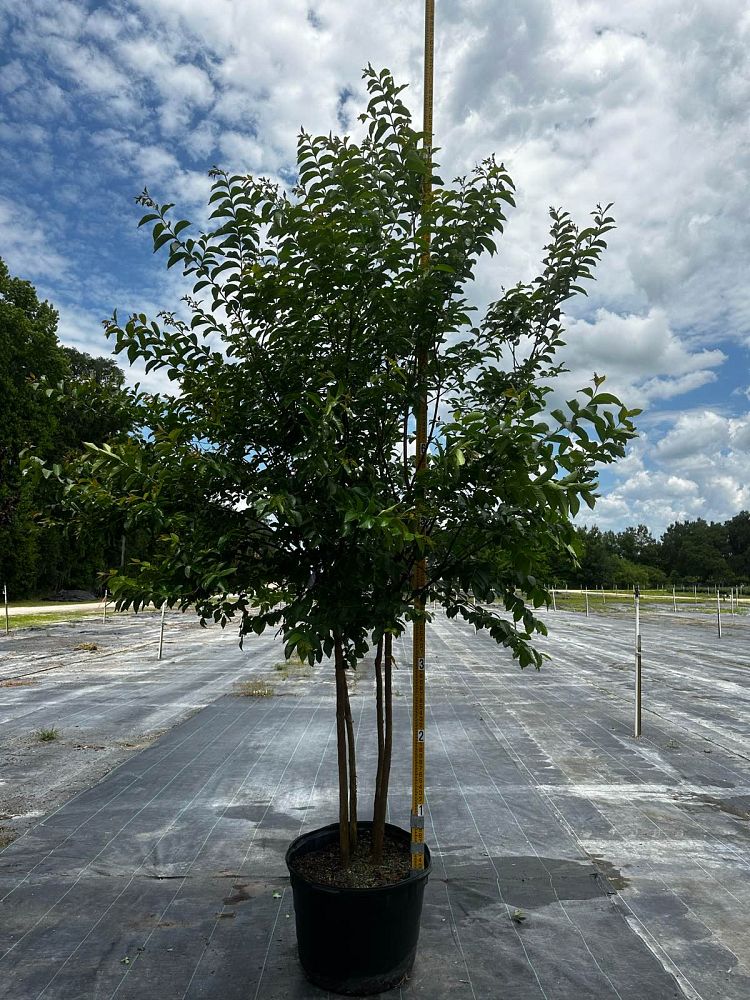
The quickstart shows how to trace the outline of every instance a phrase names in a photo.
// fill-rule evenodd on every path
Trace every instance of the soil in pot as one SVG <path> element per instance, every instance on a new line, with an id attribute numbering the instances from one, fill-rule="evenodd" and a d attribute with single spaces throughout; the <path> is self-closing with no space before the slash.
<path id="1" fill-rule="evenodd" d="M 342 867 L 338 842 L 332 843 L 296 858 L 293 863 L 294 870 L 311 882 L 337 888 L 372 888 L 396 883 L 410 876 L 410 856 L 409 845 L 386 834 L 383 847 L 382 864 L 374 865 L 371 858 L 371 835 L 367 829 L 359 832 L 357 847 L 351 853 L 349 869 Z"/>

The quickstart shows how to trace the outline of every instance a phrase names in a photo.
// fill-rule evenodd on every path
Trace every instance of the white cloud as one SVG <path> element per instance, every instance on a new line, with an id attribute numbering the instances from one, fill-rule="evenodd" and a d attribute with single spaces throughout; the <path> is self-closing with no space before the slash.
<path id="1" fill-rule="evenodd" d="M 675 334 L 664 311 L 660 309 L 651 309 L 646 315 L 620 315 L 604 309 L 598 309 L 592 321 L 571 319 L 567 322 L 568 361 L 579 367 L 586 361 L 614 375 L 624 376 L 634 381 L 667 372 L 674 376 L 684 376 L 720 365 L 727 358 L 721 350 L 694 350 Z"/>
<path id="2" fill-rule="evenodd" d="M 94 94 L 121 101 L 129 88 L 129 79 L 108 56 L 93 46 L 83 45 L 61 38 L 53 38 L 48 40 L 46 48 L 52 58 L 56 60 L 59 67 L 68 70 L 78 86 Z"/>
<path id="3" fill-rule="evenodd" d="M 624 461 L 614 467 L 615 484 L 606 489 L 593 514 L 584 516 L 586 523 L 595 523 L 602 527 L 621 527 L 623 523 L 647 523 L 658 535 L 673 521 L 701 518 L 721 521 L 750 506 L 750 411 L 738 417 L 730 417 L 709 408 L 679 414 L 670 418 L 667 432 L 659 439 L 653 434 L 635 443 Z"/>
<path id="4" fill-rule="evenodd" d="M 94 316 L 91 312 L 74 306 L 63 306 L 59 308 L 58 335 L 62 342 L 79 350 L 97 357 L 112 356 L 111 344 L 103 337 L 101 317 Z"/>
<path id="5" fill-rule="evenodd" d="M 113 171 L 132 179 L 133 187 L 140 189 L 149 184 L 166 185 L 180 170 L 180 165 L 176 156 L 165 147 L 137 141 L 126 132 L 112 128 L 94 133 L 91 137 L 92 144 L 101 152 L 106 170 Z"/>
<path id="6" fill-rule="evenodd" d="M 69 269 L 69 263 L 59 251 L 59 219 L 48 218 L 44 225 L 30 207 L 15 203 L 0 196 L 0 231 L 2 235 L 2 254 L 12 273 L 27 279 L 40 279 L 51 281 L 64 278 Z"/>
<path id="7" fill-rule="evenodd" d="M 223 157 L 240 166 L 237 168 L 243 172 L 254 173 L 263 172 L 272 169 L 274 165 L 267 149 L 262 143 L 252 136 L 233 131 L 226 131 L 220 136 L 219 147 Z"/>
<path id="8" fill-rule="evenodd" d="M 697 413 L 689 413 L 679 417 L 673 428 L 659 441 L 654 450 L 660 460 L 684 459 L 697 453 L 706 456 L 726 446 L 729 442 L 729 421 L 717 414 L 707 410 Z"/>
<path id="9" fill-rule="evenodd" d="M 648 399 L 665 400 L 693 390 L 716 381 L 718 377 L 714 371 L 699 370 L 671 379 L 661 377 L 650 379 L 641 385 L 641 389 Z"/>
<path id="10" fill-rule="evenodd" d="M 645 314 L 617 313 L 600 307 L 590 319 L 566 318 L 565 346 L 560 353 L 570 371 L 558 379 L 554 393 L 557 405 L 590 380 L 594 372 L 607 376 L 606 388 L 618 395 L 629 408 L 648 409 L 662 402 L 716 381 L 718 376 L 714 370 L 726 363 L 727 355 L 721 350 L 698 346 L 671 328 L 667 314 L 662 309 L 651 309 Z"/>
<path id="11" fill-rule="evenodd" d="M 25 85 L 29 80 L 29 76 L 20 60 L 15 59 L 0 67 L 0 92 L 9 95 Z"/>

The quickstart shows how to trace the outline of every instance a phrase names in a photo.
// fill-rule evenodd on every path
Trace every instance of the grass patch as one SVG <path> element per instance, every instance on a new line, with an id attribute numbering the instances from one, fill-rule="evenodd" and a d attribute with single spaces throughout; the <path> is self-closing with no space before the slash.
<path id="1" fill-rule="evenodd" d="M 697 604 L 694 600 L 692 594 L 682 594 L 678 590 L 674 600 L 671 591 L 640 591 L 640 609 L 642 614 L 652 611 L 681 615 L 686 618 L 690 615 L 716 615 L 716 597 L 707 600 L 699 592 Z M 634 605 L 633 591 L 605 592 L 603 597 L 602 591 L 590 590 L 588 594 L 590 614 L 612 614 L 616 616 L 633 613 Z M 585 593 L 555 589 L 555 602 L 557 610 L 585 613 L 586 605 Z M 731 612 L 731 604 L 727 597 L 723 595 L 721 603 L 722 619 L 729 617 Z M 734 609 L 735 616 L 746 616 L 748 608 L 735 604 Z M 550 600 L 550 610 L 554 606 Z"/>
<path id="2" fill-rule="evenodd" d="M 35 735 L 38 742 L 51 742 L 57 740 L 59 737 L 59 733 L 57 729 L 53 727 L 54 728 L 44 728 L 37 731 Z"/>
<path id="3" fill-rule="evenodd" d="M 20 628 L 24 628 L 55 625 L 64 622 L 71 622 L 79 620 L 89 620 L 95 618 L 101 618 L 101 613 L 93 612 L 78 612 L 54 613 L 25 614 L 10 616 L 9 625 L 11 631 Z M 113 610 L 107 614 L 114 614 Z"/>
<path id="4" fill-rule="evenodd" d="M 72 604 L 81 603 L 95 603 L 95 598 L 90 601 L 79 602 L 71 601 L 55 601 L 42 598 L 32 599 L 9 601 L 8 606 L 11 611 L 20 608 L 37 608 L 41 607 L 48 608 L 52 611 L 59 607 L 68 607 Z"/>
<path id="5" fill-rule="evenodd" d="M 274 692 L 273 688 L 261 679 L 252 679 L 248 680 L 236 682 L 233 689 L 233 694 L 238 697 L 269 697 L 273 696 Z"/>
<path id="6" fill-rule="evenodd" d="M 98 650 L 99 648 L 98 644 L 93 642 L 82 642 L 74 647 L 74 651 L 84 651 L 93 652 Z"/>
<path id="7" fill-rule="evenodd" d="M 77 621 L 103 620 L 103 609 L 93 611 L 85 611 L 49 612 L 30 614 L 17 614 L 9 617 L 9 627 L 11 631 L 21 628 L 32 628 L 57 625 L 63 623 L 73 623 Z M 136 615 L 130 610 L 116 611 L 113 604 L 107 604 L 107 620 L 117 617 Z M 154 607 L 142 608 L 138 613 L 141 617 L 155 613 Z M 0 604 L 0 634 L 4 634 L 4 620 L 2 616 L 2 608 Z"/>
<path id="8" fill-rule="evenodd" d="M 0 688 L 18 688 L 36 685 L 38 681 L 33 679 L 13 678 L 0 681 Z"/>

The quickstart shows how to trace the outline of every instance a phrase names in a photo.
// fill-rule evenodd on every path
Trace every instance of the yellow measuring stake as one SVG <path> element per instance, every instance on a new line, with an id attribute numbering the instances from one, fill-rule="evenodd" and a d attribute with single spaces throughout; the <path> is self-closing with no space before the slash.
<path id="1" fill-rule="evenodd" d="M 425 746 L 425 692 L 426 630 L 424 616 L 425 600 L 421 597 L 414 601 L 418 619 L 413 624 L 413 714 L 412 782 L 411 829 L 411 866 L 413 870 L 424 870 Z M 424 90 L 423 116 L 424 150 L 427 167 L 423 185 L 423 213 L 429 203 L 431 195 L 433 112 L 434 44 L 434 0 L 425 0 Z M 417 374 L 419 394 L 416 416 L 417 482 L 427 462 L 427 393 L 425 381 L 428 360 L 427 345 L 422 336 L 417 351 Z M 413 576 L 413 588 L 423 593 L 427 579 L 426 557 L 422 556 L 415 565 Z M 425 270 L 430 266 L 430 238 L 427 232 L 421 262 Z M 418 518 L 421 523 L 421 503 L 418 490 Z"/>

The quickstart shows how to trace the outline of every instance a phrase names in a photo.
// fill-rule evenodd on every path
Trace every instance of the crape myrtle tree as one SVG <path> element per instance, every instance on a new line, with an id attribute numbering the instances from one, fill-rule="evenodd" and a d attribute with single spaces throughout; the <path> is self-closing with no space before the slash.
<path id="1" fill-rule="evenodd" d="M 538 278 L 505 291 L 477 321 L 465 292 L 481 255 L 494 254 L 514 192 L 508 173 L 492 156 L 448 186 L 436 175 L 428 204 L 421 197 L 429 160 L 390 72 L 366 69 L 369 98 L 361 143 L 339 136 L 298 136 L 298 184 L 288 193 L 267 179 L 212 171 L 212 228 L 199 233 L 146 192 L 140 197 L 155 245 L 193 281 L 185 311 L 105 323 L 119 351 L 175 382 L 175 394 L 133 393 L 142 432 L 115 446 L 95 447 L 64 478 L 63 503 L 80 518 L 119 516 L 158 539 L 157 556 L 112 572 L 108 583 L 121 608 L 152 601 L 197 610 L 203 623 L 238 621 L 240 635 L 282 632 L 287 658 L 295 653 L 313 663 L 332 657 L 335 678 L 342 861 L 346 865 L 357 834 L 357 776 L 347 674 L 369 650 L 375 650 L 378 754 L 372 852 L 376 863 L 381 853 L 392 740 L 392 642 L 432 600 L 510 649 L 522 667 L 542 662 L 531 638 L 547 630 L 534 613 L 549 597 L 534 572 L 538 562 L 575 542 L 570 520 L 582 503 L 594 505 L 598 466 L 616 460 L 634 431 L 630 412 L 602 389 L 599 376 L 563 408 L 548 412 L 548 396 L 560 370 L 561 306 L 591 276 L 613 220 L 599 207 L 588 227 L 579 230 L 565 212 L 552 211 L 551 237 Z M 430 411 L 427 453 L 418 463 L 414 447 L 414 411 L 424 390 Z M 423 552 L 428 558 L 428 585 L 416 593 L 412 569 Z"/>

